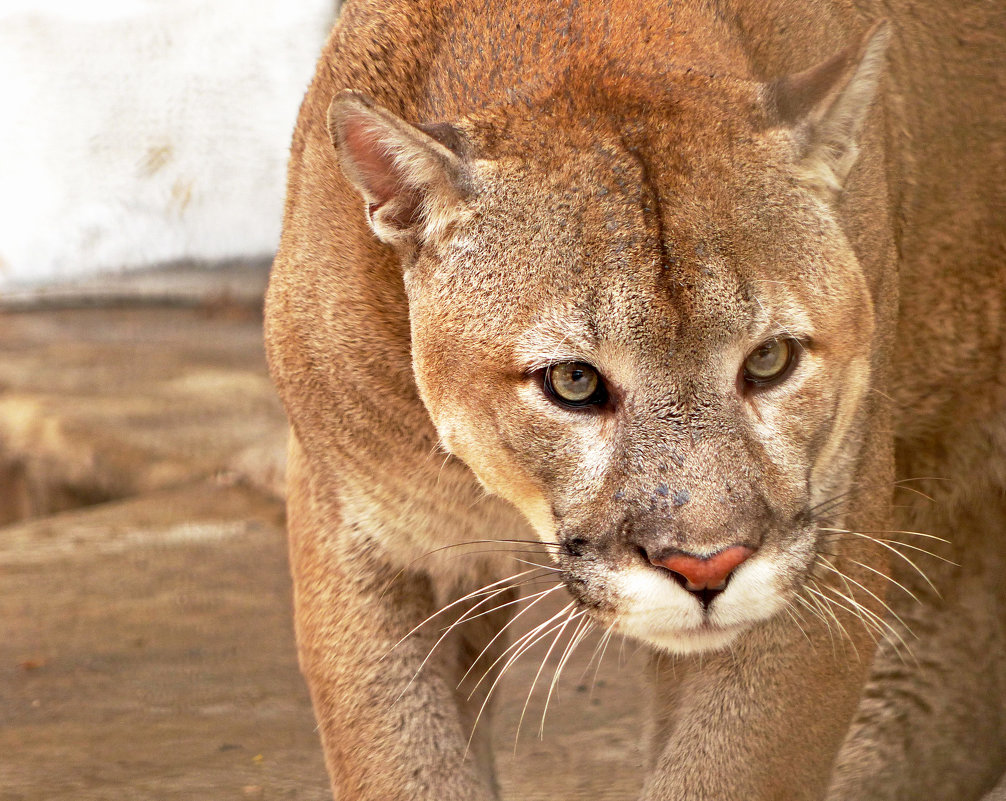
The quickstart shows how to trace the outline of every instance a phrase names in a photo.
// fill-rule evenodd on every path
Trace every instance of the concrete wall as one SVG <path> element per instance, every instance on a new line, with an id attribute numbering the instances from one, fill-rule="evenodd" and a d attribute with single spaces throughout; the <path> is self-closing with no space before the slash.
<path id="1" fill-rule="evenodd" d="M 0 0 L 0 291 L 189 259 L 205 261 L 268 255 L 274 249 L 279 233 L 287 149 L 297 110 L 323 41 L 335 17 L 336 0 Z"/>

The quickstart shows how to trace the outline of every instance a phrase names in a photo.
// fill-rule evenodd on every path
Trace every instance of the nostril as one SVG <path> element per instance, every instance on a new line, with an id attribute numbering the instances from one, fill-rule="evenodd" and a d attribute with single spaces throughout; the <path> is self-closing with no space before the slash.
<path id="1" fill-rule="evenodd" d="M 671 578 L 683 588 L 689 590 L 690 592 L 694 592 L 694 589 L 690 589 L 688 580 L 682 574 L 671 571 L 668 571 Z"/>

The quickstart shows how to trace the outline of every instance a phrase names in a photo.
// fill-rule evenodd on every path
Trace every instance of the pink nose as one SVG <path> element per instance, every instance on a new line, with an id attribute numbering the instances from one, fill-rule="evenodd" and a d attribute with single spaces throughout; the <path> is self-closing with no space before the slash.
<path id="1" fill-rule="evenodd" d="M 686 580 L 685 588 L 691 591 L 722 589 L 731 572 L 754 553 L 754 549 L 741 545 L 734 545 L 707 557 L 698 557 L 679 551 L 661 559 L 651 558 L 651 563 L 680 575 Z"/>

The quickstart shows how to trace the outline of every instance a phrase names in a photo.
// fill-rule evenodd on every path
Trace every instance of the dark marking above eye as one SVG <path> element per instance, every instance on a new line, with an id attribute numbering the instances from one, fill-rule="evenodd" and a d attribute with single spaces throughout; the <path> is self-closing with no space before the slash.
<path id="1" fill-rule="evenodd" d="M 656 489 L 657 494 L 663 497 L 667 497 L 669 494 L 669 487 L 665 484 L 660 484 Z"/>
<path id="2" fill-rule="evenodd" d="M 689 490 L 681 490 L 675 493 L 673 500 L 674 505 L 678 507 L 682 506 L 688 503 L 691 498 Z"/>

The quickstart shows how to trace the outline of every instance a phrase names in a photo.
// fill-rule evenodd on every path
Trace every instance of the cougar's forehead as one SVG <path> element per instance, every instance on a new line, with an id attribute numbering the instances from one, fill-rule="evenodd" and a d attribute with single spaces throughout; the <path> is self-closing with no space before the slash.
<path id="1" fill-rule="evenodd" d="M 558 339 L 590 349 L 602 343 L 634 343 L 656 347 L 672 341 L 702 340 L 714 346 L 759 320 L 762 299 L 785 295 L 783 306 L 799 307 L 799 281 L 790 291 L 770 280 L 793 260 L 769 242 L 759 247 L 751 220 L 657 186 L 642 155 L 601 151 L 567 161 L 562 170 L 547 170 L 527 165 L 497 165 L 469 222 L 431 266 L 439 290 L 431 296 L 439 325 L 445 324 L 443 297 L 451 297 L 447 312 L 468 335 L 490 343 L 505 340 L 532 346 L 538 332 L 542 344 Z M 463 321 L 464 317 L 479 318 L 477 327 Z M 807 258 L 797 257 L 799 267 L 808 264 Z"/>
<path id="2" fill-rule="evenodd" d="M 853 331 L 866 305 L 848 287 L 856 284 L 858 268 L 841 232 L 824 207 L 798 188 L 784 169 L 782 149 L 770 136 L 747 136 L 728 144 L 713 136 L 705 149 L 695 144 L 702 136 L 653 138 L 635 144 L 621 134 L 567 143 L 554 131 L 547 161 L 520 153 L 476 164 L 478 189 L 465 222 L 445 245 L 427 254 L 422 292 L 413 294 L 414 334 L 431 336 L 446 353 L 469 345 L 471 354 L 512 361 L 514 369 L 561 356 L 588 358 L 608 347 L 606 363 L 619 360 L 646 370 L 654 365 L 667 366 L 670 351 L 695 357 L 725 348 L 750 349 L 759 335 L 773 335 L 772 326 L 810 337 L 829 325 L 836 331 Z"/>
<path id="3" fill-rule="evenodd" d="M 640 301 L 656 300 L 660 276 L 673 267 L 682 266 L 680 256 L 663 253 L 659 201 L 641 166 L 629 154 L 598 147 L 592 154 L 569 154 L 555 169 L 545 169 L 543 165 L 515 162 L 494 163 L 484 174 L 481 194 L 475 201 L 472 216 L 449 244 L 448 251 L 435 254 L 437 278 L 447 289 L 506 304 L 517 315 L 569 303 L 600 303 L 602 298 L 631 294 Z"/>

